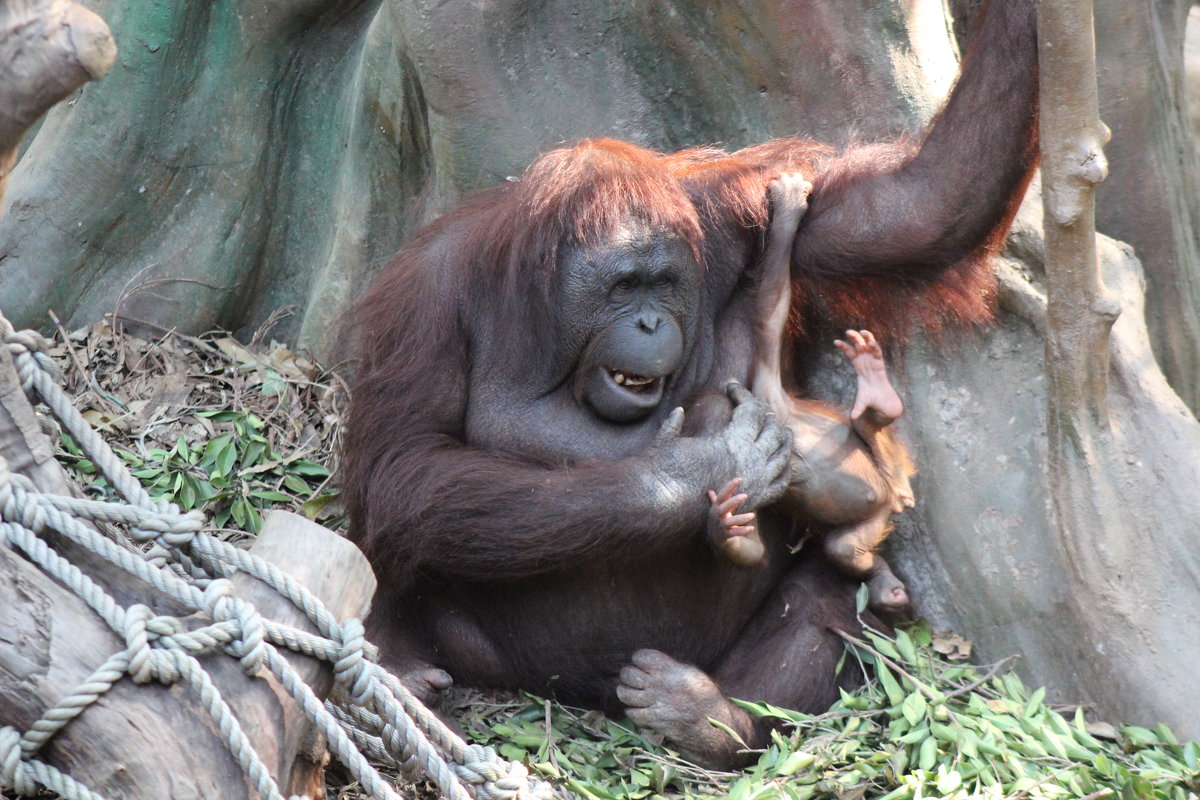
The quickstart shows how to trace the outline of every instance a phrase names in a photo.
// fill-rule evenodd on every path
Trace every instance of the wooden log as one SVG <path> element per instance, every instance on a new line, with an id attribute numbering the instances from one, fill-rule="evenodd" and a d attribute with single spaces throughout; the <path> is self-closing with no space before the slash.
<path id="1" fill-rule="evenodd" d="M 0 343 L 0 454 L 8 463 L 12 471 L 30 478 L 34 484 L 44 491 L 67 494 L 67 483 L 64 473 L 54 459 L 54 448 L 49 438 L 42 432 L 36 416 L 19 384 L 19 379 L 10 355 L 5 347 Z"/>
<path id="2" fill-rule="evenodd" d="M 376 587 L 376 578 L 365 556 L 352 542 L 301 516 L 283 511 L 266 512 L 262 529 L 249 551 L 278 566 L 301 582 L 326 604 L 339 620 L 351 617 L 366 618 Z M 251 716 L 242 720 L 251 741 L 260 742 L 259 750 L 268 764 L 276 763 L 280 786 L 285 796 L 300 795 L 316 798 L 324 795 L 324 768 L 329 760 L 322 737 L 312 728 L 297 707 L 289 702 L 276 704 L 267 702 L 256 705 Z M 317 628 L 301 616 L 288 600 L 254 578 L 240 573 L 234 579 L 239 595 L 253 602 L 263 615 L 315 633 Z M 319 697 L 326 697 L 333 686 L 333 674 L 329 664 L 288 652 L 287 657 L 302 678 Z M 231 660 L 223 662 L 224 673 L 213 673 L 216 678 L 227 673 L 232 684 L 237 663 Z"/>
<path id="3" fill-rule="evenodd" d="M 70 0 L 5 0 L 0 5 L 0 64 L 4 64 L 5 74 L 0 83 L 0 198 L 17 156 L 17 147 L 24 132 L 48 109 L 80 86 L 105 74 L 115 60 L 116 46 L 104 21 L 94 13 Z"/>
<path id="4" fill-rule="evenodd" d="M 40 757 L 104 795 L 115 798 L 253 797 L 253 792 L 193 694 L 185 686 L 137 685 L 124 679 L 62 731 L 41 752 Z M 0 724 L 24 730 L 125 644 L 80 599 L 10 550 L 0 547 L 0 706 Z M 237 660 L 214 654 L 202 662 L 237 714 L 246 734 L 285 793 L 321 797 L 325 759 L 323 742 L 314 737 L 305 718 L 275 680 L 246 677 Z M 365 559 L 350 542 L 298 516 L 274 511 L 267 515 L 259 543 L 253 549 L 305 583 L 340 618 L 365 615 L 376 583 Z M 302 614 L 264 585 L 249 576 L 237 576 L 238 595 L 250 600 L 271 618 L 301 626 Z M 333 680 L 330 666 L 296 654 L 288 658 L 320 697 L 327 693 Z"/>

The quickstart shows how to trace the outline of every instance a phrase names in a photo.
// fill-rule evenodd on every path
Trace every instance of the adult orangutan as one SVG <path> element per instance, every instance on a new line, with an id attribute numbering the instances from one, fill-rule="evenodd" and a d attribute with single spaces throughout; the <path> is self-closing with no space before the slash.
<path id="1" fill-rule="evenodd" d="M 383 272 L 361 305 L 362 356 L 344 447 L 343 486 L 354 538 L 371 558 L 382 584 L 370 625 L 388 660 L 418 692 L 431 692 L 454 679 L 468 684 L 520 688 L 628 713 L 636 723 L 659 729 L 684 751 L 715 765 L 738 762 L 738 744 L 707 721 L 719 719 L 755 747 L 765 731 L 726 697 L 757 699 L 792 708 L 817 709 L 836 697 L 834 668 L 843 646 L 831 628 L 854 628 L 853 585 L 811 548 L 792 555 L 785 541 L 789 528 L 770 506 L 786 489 L 791 436 L 741 384 L 728 388 L 734 413 L 718 425 L 682 436 L 683 408 L 748 377 L 758 340 L 752 268 L 762 249 L 768 217 L 766 182 L 782 171 L 800 171 L 814 186 L 792 249 L 794 368 L 803 365 L 803 324 L 815 319 L 884 333 L 917 317 L 927 323 L 983 318 L 990 275 L 983 261 L 1000 243 L 1036 160 L 1035 2 L 1006 0 L 986 13 L 957 88 L 918 146 L 902 143 L 836 150 L 803 140 L 778 140 L 731 154 L 708 148 L 663 156 L 616 140 L 592 140 L 542 155 L 517 181 L 482 192 L 417 235 Z M 767 553 L 752 567 L 733 565 L 708 546 L 708 493 L 738 475 Z"/>

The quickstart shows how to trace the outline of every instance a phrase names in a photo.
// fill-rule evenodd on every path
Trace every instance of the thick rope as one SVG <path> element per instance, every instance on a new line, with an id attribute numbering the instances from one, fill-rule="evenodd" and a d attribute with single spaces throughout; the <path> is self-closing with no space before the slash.
<path id="1" fill-rule="evenodd" d="M 430 778 L 450 800 L 521 800 L 552 797 L 548 783 L 532 781 L 525 766 L 504 761 L 491 749 L 467 744 L 422 704 L 395 678 L 372 661 L 377 651 L 365 639 L 362 623 L 354 618 L 339 623 L 314 594 L 276 566 L 208 534 L 200 512 L 183 513 L 168 501 L 154 501 L 61 391 L 42 337 L 30 331 L 17 332 L 0 316 L 0 330 L 29 400 L 44 404 L 126 502 L 118 503 L 44 494 L 0 460 L 0 545 L 16 548 L 89 605 L 125 643 L 125 649 L 115 653 L 23 733 L 0 727 L 0 784 L 28 797 L 45 788 L 71 800 L 105 799 L 35 757 L 44 745 L 127 675 L 134 683 L 186 684 L 196 694 L 259 797 L 282 800 L 279 789 L 197 657 L 220 650 L 238 659 L 247 676 L 273 675 L 327 740 L 329 748 L 372 797 L 399 800 L 395 791 L 360 752 L 394 764 L 412 776 Z M 39 536 L 51 530 L 129 573 L 181 607 L 206 613 L 213 622 L 188 631 L 178 617 L 157 615 L 148 605 L 122 606 Z M 317 627 L 317 635 L 263 618 L 250 603 L 236 596 L 228 577 L 236 569 L 257 578 L 290 600 Z M 276 648 L 281 647 L 333 663 L 337 702 L 321 702 Z M 130 550 L 97 533 L 87 522 L 122 526 L 145 552 Z"/>

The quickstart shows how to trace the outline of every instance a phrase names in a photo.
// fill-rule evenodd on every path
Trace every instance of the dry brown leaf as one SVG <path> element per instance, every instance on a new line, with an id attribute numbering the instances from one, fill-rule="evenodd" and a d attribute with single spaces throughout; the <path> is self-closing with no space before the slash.
<path id="1" fill-rule="evenodd" d="M 957 661 L 969 659 L 973 649 L 973 643 L 955 634 L 949 633 L 934 633 L 932 646 L 935 651 L 946 656 L 948 660 Z"/>

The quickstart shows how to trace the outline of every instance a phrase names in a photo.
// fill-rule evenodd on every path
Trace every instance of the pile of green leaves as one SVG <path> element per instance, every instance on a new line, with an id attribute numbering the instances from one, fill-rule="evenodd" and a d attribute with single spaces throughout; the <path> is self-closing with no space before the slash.
<path id="1" fill-rule="evenodd" d="M 234 527 L 252 534 L 261 530 L 261 512 L 274 505 L 301 509 L 312 519 L 337 495 L 335 491 L 322 491 L 330 475 L 328 468 L 299 456 L 283 457 L 273 451 L 263 432 L 264 422 L 247 411 L 200 411 L 196 415 L 210 420 L 217 428 L 229 428 L 201 445 L 190 445 L 182 434 L 170 450 L 150 446 L 141 455 L 118 447 L 115 452 L 155 499 L 166 499 L 186 511 L 199 508 L 207 513 L 215 527 L 224 528 L 232 522 Z M 107 481 L 68 435 L 63 437 L 61 459 L 94 491 L 106 496 L 111 492 Z"/>
<path id="2" fill-rule="evenodd" d="M 63 373 L 64 383 L 85 419 L 96 428 L 155 499 L 163 498 L 186 510 L 203 509 L 215 527 L 257 533 L 262 523 L 262 511 L 275 507 L 299 512 L 334 529 L 342 522 L 329 466 L 335 461 L 345 387 L 338 377 L 306 357 L 280 344 L 244 346 L 220 332 L 198 338 L 169 333 L 158 339 L 140 339 L 101 323 L 69 334 L 63 330 L 49 351 Z M 58 456 L 76 481 L 92 496 L 109 498 L 114 491 L 69 436 L 62 436 Z"/>
<path id="3" fill-rule="evenodd" d="M 669 797 L 720 796 L 735 774 L 702 769 L 663 747 L 660 738 L 639 732 L 628 723 L 615 721 L 596 711 L 587 711 L 563 706 L 533 697 L 530 703 L 499 707 L 491 713 L 478 713 L 479 706 L 460 710 L 453 715 L 463 723 L 469 740 L 495 747 L 504 758 L 526 764 L 535 773 L 562 787 L 568 795 L 580 798 L 603 798 L 607 800 Z"/>
<path id="4" fill-rule="evenodd" d="M 811 716 L 759 703 L 739 703 L 750 712 L 781 721 L 771 743 L 753 767 L 737 776 L 703 772 L 618 723 L 539 701 L 510 717 L 476 730 L 476 736 L 585 799 L 725 797 L 736 800 L 835 798 L 913 800 L 929 797 L 1067 799 L 1188 800 L 1200 793 L 1200 745 L 1179 743 L 1167 726 L 1114 728 L 1106 723 L 1088 722 L 1081 707 L 1063 713 L 1045 704 L 1045 689 L 1030 691 L 1004 661 L 990 669 L 950 662 L 933 649 L 934 636 L 923 621 L 888 636 L 867 629 L 861 637 L 848 637 L 844 669 L 861 668 L 869 680 L 857 692 L 848 692 L 826 713 Z"/>

